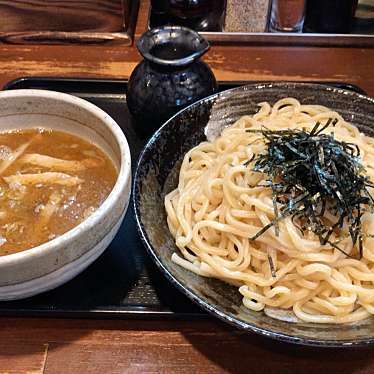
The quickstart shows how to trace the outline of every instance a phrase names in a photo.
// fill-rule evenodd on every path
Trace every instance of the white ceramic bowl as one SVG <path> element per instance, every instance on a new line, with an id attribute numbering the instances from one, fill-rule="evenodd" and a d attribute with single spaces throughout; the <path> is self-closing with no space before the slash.
<path id="1" fill-rule="evenodd" d="M 56 287 L 68 281 L 78 274 L 97 258 L 107 247 L 117 232 L 127 210 L 131 186 L 131 156 L 126 138 L 122 131 L 113 119 L 105 112 L 89 102 L 73 96 L 61 93 L 43 90 L 27 90 L 0 91 L 0 131 L 18 128 L 29 128 L 42 127 L 56 129 L 77 135 L 96 144 L 106 152 L 118 168 L 119 174 L 113 189 L 105 201 L 91 216 L 74 228 L 62 235 L 42 245 L 17 253 L 0 257 L 0 300 L 18 299 L 34 295 Z"/>

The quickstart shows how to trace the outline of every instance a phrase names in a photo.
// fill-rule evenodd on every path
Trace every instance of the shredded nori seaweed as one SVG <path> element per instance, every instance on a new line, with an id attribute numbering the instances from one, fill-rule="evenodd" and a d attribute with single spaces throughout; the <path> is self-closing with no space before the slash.
<path id="1" fill-rule="evenodd" d="M 329 245 L 341 251 L 349 257 L 353 255 L 345 252 L 339 245 L 339 241 L 334 242 L 329 239 L 335 230 L 339 232 L 343 227 L 343 223 L 347 223 L 353 247 L 357 244 L 358 256 L 362 258 L 362 245 L 363 239 L 361 218 L 366 211 L 373 212 L 374 200 L 366 187 L 374 187 L 369 177 L 365 175 L 365 170 L 360 161 L 360 148 L 355 144 L 336 140 L 333 133 L 322 133 L 330 126 L 335 126 L 337 120 L 330 119 L 324 124 L 318 122 L 310 132 L 303 130 L 281 130 L 275 131 L 264 128 L 260 130 L 246 130 L 250 132 L 259 133 L 263 135 L 267 150 L 265 154 L 260 154 L 250 160 L 254 162 L 253 171 L 267 174 L 267 186 L 272 189 L 272 195 L 274 210 L 274 219 L 250 239 L 255 240 L 272 226 L 275 230 L 275 234 L 279 235 L 278 222 L 289 215 L 303 235 L 306 230 L 310 230 L 318 235 L 321 245 Z M 324 216 L 327 210 L 336 218 L 336 222 L 329 222 Z"/>

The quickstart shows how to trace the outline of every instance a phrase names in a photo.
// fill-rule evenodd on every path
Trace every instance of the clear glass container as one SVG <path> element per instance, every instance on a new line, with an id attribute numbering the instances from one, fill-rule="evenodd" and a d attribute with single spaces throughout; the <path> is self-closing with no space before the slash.
<path id="1" fill-rule="evenodd" d="M 272 3 L 270 23 L 269 28 L 271 32 L 288 32 L 295 33 L 302 32 L 304 20 L 306 0 L 273 0 Z"/>

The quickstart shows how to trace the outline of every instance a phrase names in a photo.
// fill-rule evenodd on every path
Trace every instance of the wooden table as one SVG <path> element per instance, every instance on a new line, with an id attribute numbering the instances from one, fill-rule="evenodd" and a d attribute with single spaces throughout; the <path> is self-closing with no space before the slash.
<path id="1" fill-rule="evenodd" d="M 213 373 L 323 373 L 374 373 L 373 350 L 368 348 L 348 351 L 315 349 L 283 344 L 238 331 L 213 319 L 203 321 L 83 320 L 28 318 L 0 318 L 0 373 L 182 373 L 186 372 Z M 240 45 L 213 46 L 205 58 L 219 80 L 256 80 L 343 81 L 360 85 L 369 95 L 374 96 L 374 48 L 354 48 L 279 47 Z M 127 78 L 140 58 L 134 47 L 106 46 L 4 45 L 0 46 L 0 85 L 20 76 L 47 76 Z M 142 1 L 136 32 L 137 36 L 145 30 L 147 2 Z"/>

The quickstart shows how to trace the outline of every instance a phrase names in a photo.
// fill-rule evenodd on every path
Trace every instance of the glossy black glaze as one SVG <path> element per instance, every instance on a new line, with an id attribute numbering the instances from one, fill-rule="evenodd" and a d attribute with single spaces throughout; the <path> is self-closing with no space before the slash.
<path id="1" fill-rule="evenodd" d="M 372 136 L 374 135 L 374 100 L 364 96 L 344 90 L 316 84 L 290 83 L 264 83 L 237 88 L 213 95 L 190 106 L 173 117 L 160 128 L 149 141 L 139 159 L 134 179 L 133 194 L 134 209 L 140 236 L 149 253 L 157 265 L 171 282 L 204 309 L 223 320 L 239 328 L 279 340 L 305 345 L 345 347 L 362 346 L 374 343 L 374 317 L 370 318 L 355 324 L 335 325 L 331 324 L 321 325 L 303 322 L 293 323 L 273 319 L 262 312 L 250 311 L 243 306 L 241 296 L 237 288 L 218 280 L 201 277 L 171 262 L 171 256 L 174 251 L 178 251 L 167 226 L 164 199 L 165 195 L 175 188 L 178 182 L 178 174 L 182 159 L 189 149 L 205 139 L 204 129 L 207 125 L 222 128 L 233 123 L 244 114 L 253 114 L 258 111 L 257 103 L 268 100 L 272 105 L 281 98 L 292 96 L 304 103 L 325 105 L 339 112 L 345 119 L 359 127 L 360 130 Z"/>
<path id="2" fill-rule="evenodd" d="M 130 77 L 128 86 L 127 101 L 129 109 L 136 120 L 138 131 L 146 135 L 152 134 L 160 125 L 177 112 L 197 100 L 210 95 L 216 90 L 217 86 L 214 75 L 208 65 L 199 59 L 209 48 L 209 43 L 197 33 L 191 30 L 181 27 L 167 27 L 150 30 L 142 35 L 137 44 L 138 49 L 145 59 L 137 65 Z"/>

